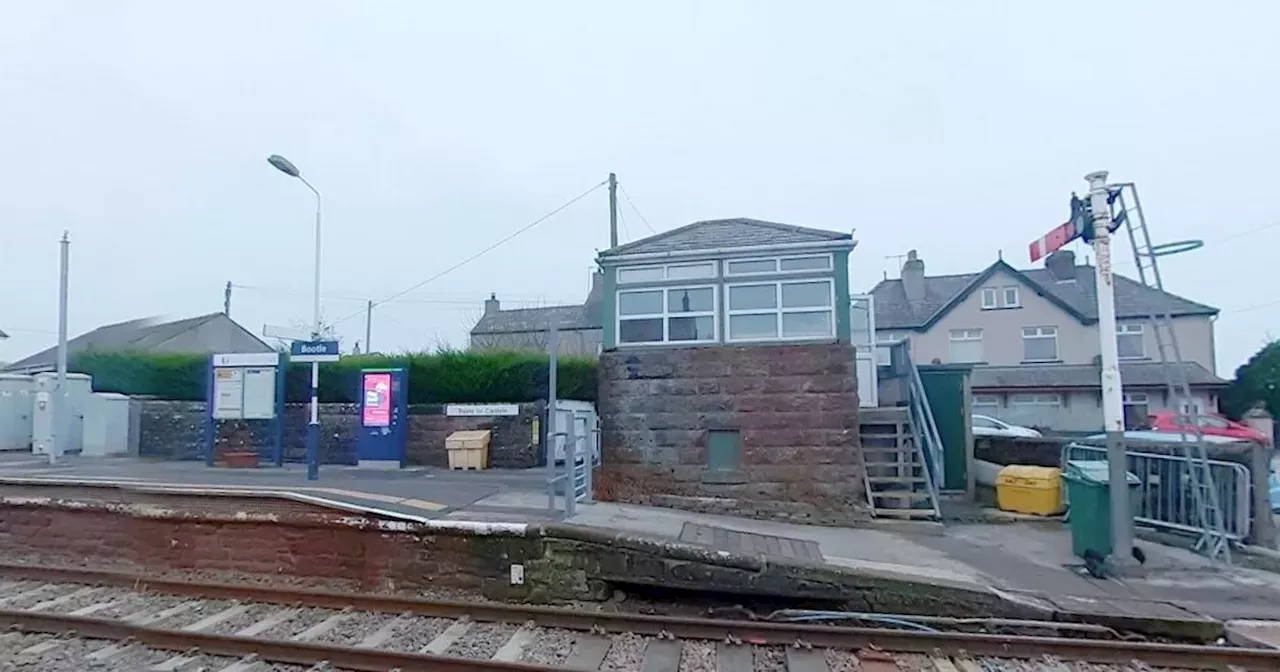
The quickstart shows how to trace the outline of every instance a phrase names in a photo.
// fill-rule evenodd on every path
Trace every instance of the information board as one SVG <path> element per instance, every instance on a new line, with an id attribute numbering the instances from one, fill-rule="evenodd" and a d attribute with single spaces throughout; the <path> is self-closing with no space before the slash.
<path id="1" fill-rule="evenodd" d="M 215 419 L 241 419 L 243 412 L 244 390 L 244 370 L 240 368 L 218 368 L 214 369 L 213 390 L 214 405 L 212 413 Z"/>
<path id="2" fill-rule="evenodd" d="M 362 422 L 365 427 L 386 427 L 390 425 L 391 413 L 391 373 L 366 373 L 363 377 L 363 391 L 364 397 Z"/>
<path id="3" fill-rule="evenodd" d="M 268 420 L 275 418 L 276 404 L 276 367 L 255 367 L 243 369 L 243 390 L 242 419 L 251 420 Z"/>

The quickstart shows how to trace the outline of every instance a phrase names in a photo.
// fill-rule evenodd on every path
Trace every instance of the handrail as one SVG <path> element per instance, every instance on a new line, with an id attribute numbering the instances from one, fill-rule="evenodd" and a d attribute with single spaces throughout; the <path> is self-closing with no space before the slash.
<path id="1" fill-rule="evenodd" d="M 907 391 L 908 411 L 912 417 L 912 428 L 917 448 L 921 452 L 925 480 L 931 495 L 931 503 L 936 515 L 941 515 L 939 501 L 939 481 L 945 482 L 941 440 L 927 395 L 917 368 L 910 354 L 909 341 L 904 340 L 894 345 L 901 355 L 892 359 L 901 361 L 908 380 Z M 893 361 L 896 370 L 898 361 Z"/>

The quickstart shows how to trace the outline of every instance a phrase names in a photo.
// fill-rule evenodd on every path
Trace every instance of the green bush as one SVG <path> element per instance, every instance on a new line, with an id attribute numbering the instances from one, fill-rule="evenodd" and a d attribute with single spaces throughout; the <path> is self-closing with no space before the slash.
<path id="1" fill-rule="evenodd" d="M 344 357 L 340 362 L 321 365 L 319 391 L 321 402 L 358 402 L 359 371 L 366 368 L 404 368 L 408 370 L 410 404 L 458 402 L 525 402 L 546 398 L 549 358 L 538 353 L 441 351 L 434 353 L 375 354 Z M 121 351 L 88 351 L 71 356 L 68 369 L 93 376 L 93 390 L 176 400 L 203 401 L 206 397 L 208 356 L 197 354 L 161 354 Z M 596 362 L 589 358 L 560 358 L 558 365 L 558 397 L 568 399 L 596 401 Z M 292 403 L 309 400 L 310 364 L 289 363 L 286 376 L 286 399 Z"/>

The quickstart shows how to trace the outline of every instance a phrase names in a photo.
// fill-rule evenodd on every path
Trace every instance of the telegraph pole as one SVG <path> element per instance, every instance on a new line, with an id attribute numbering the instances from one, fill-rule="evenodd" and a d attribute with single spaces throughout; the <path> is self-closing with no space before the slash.
<path id="1" fill-rule="evenodd" d="M 1127 458 L 1124 434 L 1122 381 L 1119 367 L 1113 269 L 1112 271 L 1109 195 L 1106 183 L 1107 171 L 1097 171 L 1086 176 L 1090 189 L 1090 207 L 1093 220 L 1092 244 L 1096 258 L 1095 272 L 1100 345 L 1102 402 L 1109 469 L 1109 483 L 1113 545 L 1113 556 L 1108 560 L 1117 564 L 1132 563 L 1133 535 L 1127 476 Z"/>
<path id="2" fill-rule="evenodd" d="M 224 290 L 224 315 L 230 317 L 230 311 L 232 291 L 232 282 L 227 280 Z"/>
<path id="3" fill-rule="evenodd" d="M 608 182 L 610 213 L 610 248 L 618 246 L 618 223 L 617 200 L 617 183 L 616 174 L 611 172 L 608 178 Z"/>
<path id="4" fill-rule="evenodd" d="M 372 300 L 368 300 L 366 312 L 366 328 L 365 351 L 367 353 L 372 353 L 371 342 L 371 336 L 372 314 L 374 303 Z"/>

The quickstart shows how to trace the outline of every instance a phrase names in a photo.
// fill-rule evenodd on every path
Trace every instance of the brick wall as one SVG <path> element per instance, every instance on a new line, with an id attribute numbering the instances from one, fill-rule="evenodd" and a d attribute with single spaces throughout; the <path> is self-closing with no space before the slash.
<path id="1" fill-rule="evenodd" d="M 543 464 L 542 442 L 533 439 L 534 421 L 545 412 L 545 402 L 519 404 L 519 415 L 490 417 L 446 417 L 444 405 L 417 405 L 409 407 L 406 453 L 407 464 L 418 466 L 447 466 L 445 438 L 456 430 L 491 429 L 490 466 L 496 468 L 529 468 Z M 183 402 L 156 400 L 134 400 L 140 406 L 139 455 L 146 457 L 173 459 L 199 459 L 205 433 L 205 404 L 201 402 Z M 322 404 L 319 412 L 322 464 L 356 464 L 355 444 L 359 423 L 359 407 L 355 404 Z M 215 424 L 217 448 L 245 443 L 259 448 L 272 445 L 269 422 L 222 421 Z M 305 461 L 305 441 L 309 410 L 305 404 L 288 404 L 284 414 L 284 449 L 286 462 Z"/>
<path id="2" fill-rule="evenodd" d="M 858 401 L 853 347 L 845 343 L 756 347 L 717 347 L 605 353 L 600 360 L 599 410 L 601 414 L 603 463 L 595 482 L 600 499 L 687 508 L 760 517 L 843 523 L 867 518 L 858 434 Z M 741 461 L 729 472 L 708 470 L 706 443 L 708 430 L 738 430 Z"/>

